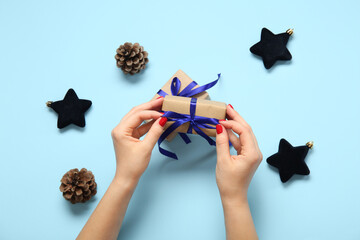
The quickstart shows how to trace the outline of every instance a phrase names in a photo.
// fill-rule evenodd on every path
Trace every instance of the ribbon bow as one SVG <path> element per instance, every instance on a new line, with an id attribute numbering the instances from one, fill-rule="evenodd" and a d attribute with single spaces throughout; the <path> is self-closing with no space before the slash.
<path id="1" fill-rule="evenodd" d="M 181 81 L 176 77 L 174 77 L 171 83 L 171 94 L 174 96 L 191 97 L 202 92 L 203 92 L 217 84 L 217 83 L 220 78 L 221 74 L 218 74 L 218 78 L 214 81 L 194 89 L 193 88 L 197 85 L 199 85 L 194 81 L 193 81 L 180 92 L 179 93 L 181 86 Z M 169 94 L 160 89 L 157 93 L 159 95 L 163 97 L 164 97 Z"/>
<path id="2" fill-rule="evenodd" d="M 171 121 L 175 121 L 170 127 L 166 129 L 160 137 L 158 141 L 159 149 L 160 153 L 164 155 L 177 160 L 178 159 L 176 154 L 167 150 L 163 149 L 160 145 L 165 139 L 165 138 L 181 125 L 187 122 L 191 123 L 190 124 L 187 133 L 192 133 L 192 129 L 201 136 L 207 140 L 210 145 L 216 145 L 215 141 L 205 134 L 200 128 L 214 129 L 216 128 L 208 124 L 216 125 L 219 124 L 219 120 L 214 118 L 210 118 L 198 116 L 195 115 L 196 106 L 197 100 L 196 98 L 192 98 L 190 104 L 190 115 L 184 114 L 180 114 L 175 112 L 169 111 L 165 111 L 163 116 L 168 118 Z M 182 133 L 187 137 L 186 134 Z M 187 143 L 191 141 L 188 142 L 184 141 Z"/>

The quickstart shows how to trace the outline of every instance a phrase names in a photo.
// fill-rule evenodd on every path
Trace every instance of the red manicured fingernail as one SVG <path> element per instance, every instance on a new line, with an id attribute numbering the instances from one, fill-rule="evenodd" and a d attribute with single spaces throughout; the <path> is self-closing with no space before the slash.
<path id="1" fill-rule="evenodd" d="M 155 99 L 163 98 L 163 96 L 160 96 Z"/>
<path id="2" fill-rule="evenodd" d="M 217 125 L 216 126 L 216 130 L 217 134 L 219 134 L 223 132 L 223 129 L 221 125 L 219 124 Z"/>
<path id="3" fill-rule="evenodd" d="M 227 121 L 224 119 L 220 119 L 219 122 L 223 121 Z"/>
<path id="4" fill-rule="evenodd" d="M 161 117 L 160 122 L 159 120 L 159 124 L 163 127 L 167 121 L 168 119 L 165 117 Z"/>
<path id="5" fill-rule="evenodd" d="M 165 113 L 163 112 L 159 112 L 163 115 Z"/>
<path id="6" fill-rule="evenodd" d="M 233 109 L 234 109 L 232 105 L 231 104 L 227 104 Z"/>

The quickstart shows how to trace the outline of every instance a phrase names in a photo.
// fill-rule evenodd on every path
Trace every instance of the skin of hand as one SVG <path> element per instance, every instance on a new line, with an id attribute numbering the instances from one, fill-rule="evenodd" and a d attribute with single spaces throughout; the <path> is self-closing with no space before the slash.
<path id="1" fill-rule="evenodd" d="M 231 105 L 227 105 L 227 116 L 228 120 L 220 120 L 220 124 L 216 126 L 217 133 L 216 140 L 217 154 L 216 177 L 218 187 L 223 205 L 224 211 L 227 240 L 239 240 L 244 239 L 249 240 L 254 239 L 258 239 L 252 219 L 247 199 L 247 193 L 250 182 L 263 157 L 254 134 L 251 128 L 241 116 L 235 111 Z M 230 155 L 229 139 L 238 154 L 236 155 Z"/>
<path id="2" fill-rule="evenodd" d="M 141 176 L 148 166 L 153 148 L 163 131 L 163 127 L 167 120 L 159 111 L 162 105 L 163 97 L 158 99 L 148 102 L 133 108 L 121 121 L 113 130 L 111 134 L 112 135 L 116 158 L 116 172 L 113 180 L 103 197 L 76 239 L 84 239 L 88 240 L 99 239 L 117 239 L 128 205 L 138 182 Z M 142 125 L 143 120 L 153 119 L 151 121 Z M 146 134 L 143 140 L 139 139 Z"/>
<path id="3" fill-rule="evenodd" d="M 157 99 L 133 108 L 128 114 L 124 116 L 120 123 L 113 129 L 111 134 L 113 139 L 114 148 L 116 157 L 116 170 L 115 179 L 121 178 L 129 181 L 133 183 L 137 183 L 143 173 L 146 169 L 149 163 L 152 151 L 159 138 L 163 131 L 163 127 L 158 123 L 153 123 L 163 115 L 157 110 L 160 110 L 163 100 L 162 96 Z M 143 121 L 150 119 L 154 120 L 140 126 Z M 141 140 L 138 139 L 146 134 L 145 138 Z M 161 124 L 165 124 L 163 117 Z"/>

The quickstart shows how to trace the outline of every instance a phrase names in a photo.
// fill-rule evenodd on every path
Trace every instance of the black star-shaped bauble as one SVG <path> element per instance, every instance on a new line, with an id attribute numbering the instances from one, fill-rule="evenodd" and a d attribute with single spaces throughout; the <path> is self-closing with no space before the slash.
<path id="1" fill-rule="evenodd" d="M 250 51 L 254 54 L 262 57 L 264 65 L 266 69 L 270 69 L 274 65 L 277 60 L 292 60 L 292 55 L 286 47 L 288 41 L 290 36 L 292 35 L 293 31 L 291 28 L 284 33 L 276 34 L 276 35 L 266 28 L 263 28 L 261 34 L 261 40 L 250 48 Z"/>
<path id="2" fill-rule="evenodd" d="M 47 106 L 51 108 L 58 114 L 58 118 L 57 127 L 61 129 L 71 124 L 74 124 L 80 127 L 85 127 L 85 118 L 84 113 L 89 109 L 92 104 L 90 100 L 79 99 L 77 95 L 73 89 L 69 89 L 65 96 L 63 100 L 59 101 L 51 102 L 52 101 L 47 102 Z"/>
<path id="3" fill-rule="evenodd" d="M 309 175 L 310 171 L 308 167 L 305 162 L 305 158 L 308 152 L 309 148 L 312 148 L 313 143 L 309 142 L 303 146 L 293 147 L 289 142 L 284 139 L 281 139 L 279 145 L 279 149 L 277 153 L 267 158 L 267 163 L 274 167 L 278 168 L 280 176 L 280 178 L 283 183 L 289 180 L 294 174 L 305 175 Z"/>

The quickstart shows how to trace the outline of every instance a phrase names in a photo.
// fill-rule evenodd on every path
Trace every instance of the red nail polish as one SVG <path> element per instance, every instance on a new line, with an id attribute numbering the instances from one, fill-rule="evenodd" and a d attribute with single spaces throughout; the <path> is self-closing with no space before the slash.
<path id="1" fill-rule="evenodd" d="M 166 123 L 168 119 L 165 117 L 161 117 L 161 120 L 160 118 L 159 124 L 163 127 Z"/>
<path id="2" fill-rule="evenodd" d="M 160 98 L 164 98 L 161 96 L 160 96 L 156 98 L 156 100 Z"/>
<path id="3" fill-rule="evenodd" d="M 223 121 L 227 121 L 224 119 L 220 119 L 219 122 Z"/>
<path id="4" fill-rule="evenodd" d="M 163 115 L 164 113 L 165 112 L 161 112 L 159 113 Z"/>
<path id="5" fill-rule="evenodd" d="M 219 124 L 217 125 L 216 126 L 216 130 L 217 134 L 219 134 L 223 132 L 223 129 L 221 125 Z"/>
<path id="6" fill-rule="evenodd" d="M 234 109 L 232 105 L 231 104 L 227 104 L 233 109 Z"/>

